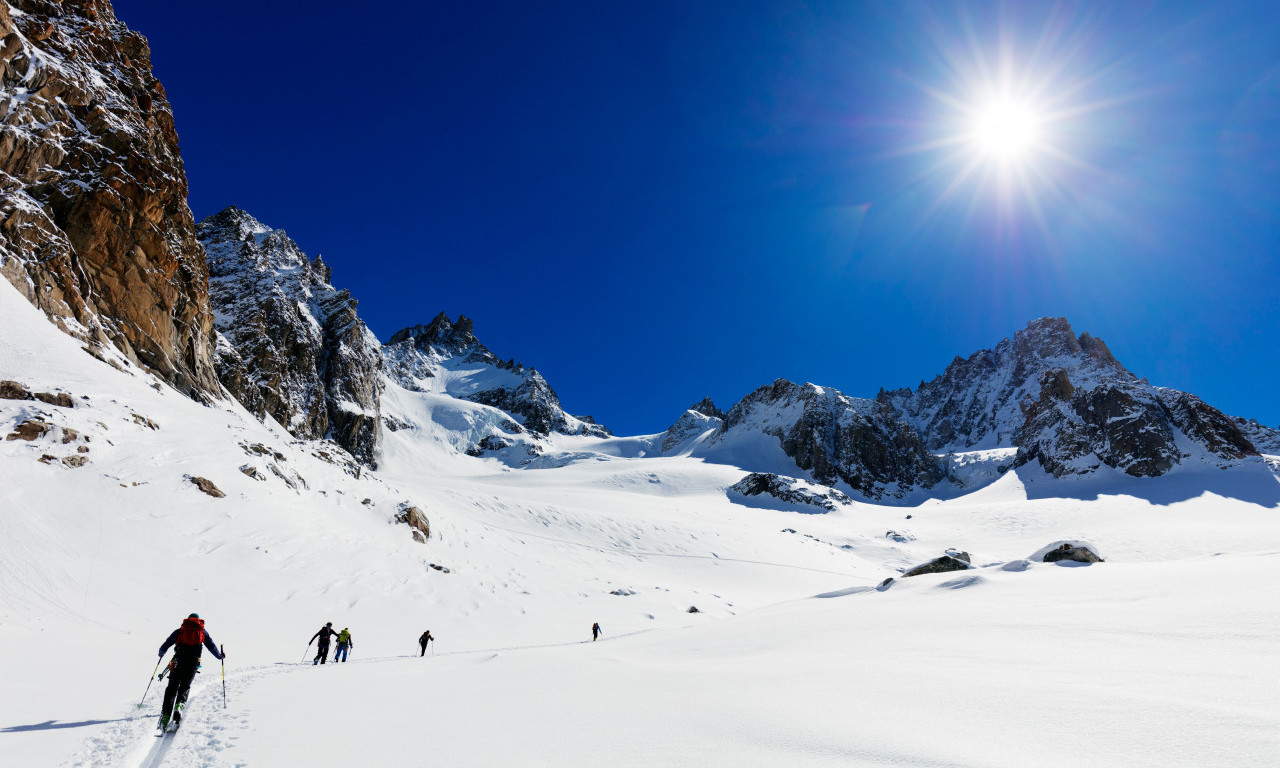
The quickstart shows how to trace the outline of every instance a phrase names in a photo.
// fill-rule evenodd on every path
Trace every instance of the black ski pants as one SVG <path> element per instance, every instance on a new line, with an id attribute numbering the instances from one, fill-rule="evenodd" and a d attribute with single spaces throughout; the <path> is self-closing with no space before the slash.
<path id="1" fill-rule="evenodd" d="M 319 644 L 317 651 L 317 655 L 313 661 L 313 665 L 317 664 L 326 664 L 330 649 L 329 642 Z"/>
<path id="2" fill-rule="evenodd" d="M 425 656 L 425 652 L 427 649 L 427 643 L 420 643 L 421 652 L 419 657 L 424 656 Z"/>
<path id="3" fill-rule="evenodd" d="M 176 704 L 184 704 L 188 696 L 189 690 L 199 666 L 199 657 L 189 661 L 178 661 L 169 676 L 169 680 L 164 695 L 162 707 L 162 715 L 167 717 L 171 715 Z"/>

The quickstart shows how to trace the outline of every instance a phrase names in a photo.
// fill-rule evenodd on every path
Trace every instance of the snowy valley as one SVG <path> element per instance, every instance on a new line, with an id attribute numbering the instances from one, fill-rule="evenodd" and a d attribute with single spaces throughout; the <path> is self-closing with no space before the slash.
<path id="1" fill-rule="evenodd" d="M 472 320 L 424 309 L 423 321 L 379 341 L 322 258 L 306 255 L 286 233 L 233 206 L 198 223 L 190 213 L 168 105 L 150 71 L 145 41 L 116 20 L 107 0 L 0 2 L 8 106 L 0 206 L 0 606 L 0 752 L 12 766 L 507 766 L 1009 766 L 1078 762 L 1111 766 L 1268 766 L 1280 761 L 1280 489 L 1280 431 L 1130 373 L 1100 339 L 1044 317 L 916 387 L 854 397 L 828 385 L 774 380 L 727 407 L 701 399 L 653 435 L 613 435 L 607 414 L 572 414 L 540 370 L 485 347 Z M 225 667 L 206 654 L 180 731 L 157 739 L 156 648 L 193 611 L 228 653 Z M 328 620 L 353 634 L 350 661 L 313 666 L 312 634 Z M 129 220 L 119 232 L 85 220 L 85 207 Z M 1094 563 L 1062 558 L 1063 546 L 1096 555 Z M 416 640 L 425 629 L 437 639 L 422 656 Z"/>

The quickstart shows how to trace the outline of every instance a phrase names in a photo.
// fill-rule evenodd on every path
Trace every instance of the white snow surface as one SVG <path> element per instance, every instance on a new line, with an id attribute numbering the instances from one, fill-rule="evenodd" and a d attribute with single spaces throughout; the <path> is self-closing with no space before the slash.
<path id="1" fill-rule="evenodd" d="M 388 387 L 385 409 L 413 425 L 387 434 L 380 470 L 355 477 L 348 463 L 324 461 L 332 445 L 294 440 L 277 426 L 260 424 L 231 400 L 202 407 L 138 370 L 121 371 L 96 361 L 0 281 L 0 375 L 38 392 L 69 392 L 76 408 L 0 399 L 0 437 L 34 416 L 55 426 L 38 441 L 0 440 L 0 752 L 11 766 L 654 766 L 1016 766 L 1084 761 L 1103 766 L 1263 766 L 1280 764 L 1280 482 L 1263 460 L 1228 468 L 1180 467 L 1161 479 L 1134 479 L 1117 472 L 1057 481 L 1030 467 L 1006 471 L 972 494 L 903 508 L 856 503 L 821 516 L 733 504 L 725 490 L 747 474 L 728 452 L 713 463 L 654 450 L 662 435 L 605 439 L 551 435 L 540 461 L 522 468 L 458 451 L 459 423 L 489 429 L 496 410 L 434 392 Z M 163 681 L 142 698 L 161 641 L 193 610 L 227 651 L 224 708 L 222 667 L 206 653 L 182 730 L 170 738 L 153 738 Z M 351 629 L 355 647 L 347 664 L 310 665 L 307 641 L 326 620 Z M 882 582 L 950 547 L 971 553 L 975 570 Z M 1059 541 L 1086 542 L 1108 559 L 1094 565 L 1034 563 L 1032 555 Z M 430 541 L 420 545 L 392 518 L 405 502 L 421 508 L 432 524 Z M 974 454 L 953 464 L 984 475 L 1007 457 Z M 205 496 L 186 477 L 208 477 L 227 497 Z M 420 659 L 415 639 L 428 628 L 439 643 Z M 59 461 L 68 455 L 89 457 L 79 469 Z"/>

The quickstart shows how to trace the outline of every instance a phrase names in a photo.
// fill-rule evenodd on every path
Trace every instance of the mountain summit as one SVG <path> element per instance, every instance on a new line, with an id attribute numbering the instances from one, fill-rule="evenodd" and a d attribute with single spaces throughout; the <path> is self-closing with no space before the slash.
<path id="1" fill-rule="evenodd" d="M 411 391 L 438 391 L 473 402 L 497 408 L 509 414 L 531 433 L 544 437 L 553 433 L 605 437 L 610 435 L 609 430 L 589 417 L 575 417 L 565 411 L 552 387 L 539 372 L 511 359 L 502 361 L 475 337 L 473 321 L 462 315 L 455 322 L 441 312 L 429 324 L 409 327 L 393 334 L 384 349 L 386 374 L 400 386 Z"/>

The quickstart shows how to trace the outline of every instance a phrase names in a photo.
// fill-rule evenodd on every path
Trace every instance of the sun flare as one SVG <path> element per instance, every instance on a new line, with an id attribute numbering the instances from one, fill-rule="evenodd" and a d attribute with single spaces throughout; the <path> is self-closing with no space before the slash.
<path id="1" fill-rule="evenodd" d="M 1040 137 L 1040 129 L 1043 121 L 1035 107 L 1028 103 L 1005 99 L 992 99 L 973 112 L 969 140 L 981 154 L 1002 161 L 1012 161 L 1024 158 L 1037 147 Z"/>

